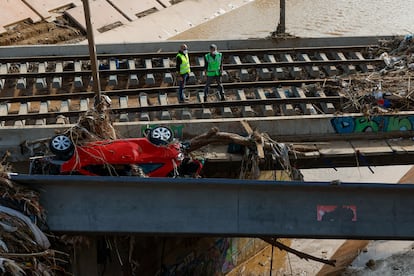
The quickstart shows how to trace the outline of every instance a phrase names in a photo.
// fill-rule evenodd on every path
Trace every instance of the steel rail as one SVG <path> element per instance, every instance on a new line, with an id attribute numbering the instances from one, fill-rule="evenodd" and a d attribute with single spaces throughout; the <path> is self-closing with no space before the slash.
<path id="1" fill-rule="evenodd" d="M 191 109 L 207 108 L 230 107 L 254 106 L 269 105 L 273 104 L 277 105 L 284 104 L 295 104 L 312 103 L 316 104 L 323 103 L 339 103 L 345 100 L 346 98 L 339 96 L 328 96 L 326 97 L 318 97 L 296 98 L 274 98 L 261 100 L 261 99 L 212 102 L 198 103 L 184 103 L 164 105 L 141 106 L 137 107 L 117 108 L 112 108 L 111 112 L 115 114 L 128 113 L 133 113 L 155 111 L 175 110 L 184 108 Z M 62 112 L 60 111 L 44 113 L 38 113 L 18 114 L 0 115 L 0 121 L 10 121 L 45 118 L 55 118 L 60 115 L 67 117 L 75 117 L 85 112 L 78 110 L 76 111 L 70 111 Z"/>
<path id="2" fill-rule="evenodd" d="M 358 59 L 349 59 L 347 60 L 334 60 L 324 61 L 320 60 L 306 61 L 280 62 L 270 63 L 272 62 L 254 63 L 232 64 L 224 64 L 223 66 L 225 70 L 249 69 L 287 67 L 287 68 L 294 67 L 322 66 L 341 65 L 350 65 L 373 64 L 381 64 L 385 62 L 381 59 L 366 59 L 362 60 Z M 5 79 L 30 78 L 55 77 L 65 76 L 63 77 L 88 76 L 92 75 L 92 70 L 72 71 L 54 72 L 46 72 L 38 73 L 40 72 L 12 73 L 6 73 L 0 74 L 0 78 Z M 103 76 L 114 75 L 127 75 L 137 73 L 159 73 L 174 72 L 176 67 L 154 67 L 152 68 L 119 69 L 113 70 L 99 70 L 99 74 Z M 204 66 L 192 66 L 192 71 L 200 72 L 204 70 Z"/>
<path id="3" fill-rule="evenodd" d="M 322 52 L 339 51 L 343 52 L 354 51 L 365 49 L 378 48 L 378 45 L 352 45 L 348 46 L 340 46 L 318 47 L 300 47 L 278 48 L 271 48 L 261 49 L 253 48 L 249 49 L 221 50 L 221 52 L 226 55 L 253 55 L 271 53 L 307 53 Z M 50 56 L 24 57 L 0 57 L 0 63 L 11 63 L 34 62 L 68 61 L 75 61 L 88 60 L 90 59 L 89 55 L 59 55 L 61 56 L 52 55 Z M 174 58 L 178 52 L 155 52 L 149 53 L 131 53 L 109 54 L 98 54 L 98 60 L 105 60 L 113 58 L 121 59 L 144 58 L 158 58 L 165 57 Z M 203 55 L 208 52 L 206 47 L 206 51 L 191 51 L 189 56 Z"/>
<path id="4" fill-rule="evenodd" d="M 339 82 L 333 79 L 310 79 L 308 80 L 289 80 L 267 81 L 245 82 L 223 83 L 224 89 L 228 90 L 237 89 L 262 88 L 289 86 L 299 86 L 303 84 L 313 84 L 317 83 L 336 84 Z M 75 99 L 90 98 L 94 98 L 94 93 L 85 91 L 80 92 L 47 95 L 36 95 L 12 97 L 0 97 L 0 103 L 7 103 L 22 102 L 37 101 L 60 100 Z M 168 93 L 177 92 L 178 86 L 170 86 L 168 87 L 154 87 L 130 89 L 110 90 L 102 92 L 109 96 L 139 95 L 141 93 L 151 94 Z M 187 85 L 186 88 L 187 91 L 201 90 L 205 87 L 203 83 L 198 85 Z M 218 85 L 214 84 L 210 87 L 215 87 Z"/>

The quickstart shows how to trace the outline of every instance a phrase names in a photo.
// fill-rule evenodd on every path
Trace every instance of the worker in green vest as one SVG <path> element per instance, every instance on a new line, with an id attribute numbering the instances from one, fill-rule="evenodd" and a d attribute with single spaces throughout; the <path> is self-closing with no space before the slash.
<path id="1" fill-rule="evenodd" d="M 186 44 L 182 44 L 179 51 L 176 56 L 176 66 L 178 82 L 179 87 L 178 94 L 178 98 L 180 103 L 183 103 L 188 101 L 186 97 L 185 98 L 184 90 L 186 83 L 189 77 L 189 73 L 191 72 L 189 56 L 188 55 L 188 48 Z"/>
<path id="2" fill-rule="evenodd" d="M 221 78 L 223 70 L 223 64 L 222 60 L 223 58 L 222 53 L 217 52 L 217 46 L 213 43 L 210 47 L 210 52 L 205 55 L 205 73 L 207 78 L 204 90 L 204 102 L 208 101 L 207 100 L 208 93 L 210 86 L 213 81 L 217 82 L 220 98 L 223 102 L 225 100 L 224 89 L 221 82 Z"/>

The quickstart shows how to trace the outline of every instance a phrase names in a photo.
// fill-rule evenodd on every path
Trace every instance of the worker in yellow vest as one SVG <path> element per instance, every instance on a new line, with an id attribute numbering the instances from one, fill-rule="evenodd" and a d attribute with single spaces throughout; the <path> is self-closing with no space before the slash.
<path id="1" fill-rule="evenodd" d="M 182 44 L 179 51 L 176 56 L 176 66 L 178 82 L 179 87 L 178 94 L 178 98 L 180 103 L 183 103 L 188 101 L 186 97 L 185 96 L 184 91 L 186 83 L 189 77 L 189 73 L 191 72 L 189 56 L 188 55 L 188 48 L 186 44 Z"/>
<path id="2" fill-rule="evenodd" d="M 208 93 L 210 86 L 213 81 L 217 82 L 220 98 L 223 102 L 225 99 L 223 86 L 221 82 L 221 78 L 223 70 L 223 58 L 222 53 L 218 52 L 215 44 L 210 45 L 210 46 L 210 52 L 205 55 L 205 73 L 207 78 L 204 90 L 204 102 L 208 101 L 207 100 Z"/>

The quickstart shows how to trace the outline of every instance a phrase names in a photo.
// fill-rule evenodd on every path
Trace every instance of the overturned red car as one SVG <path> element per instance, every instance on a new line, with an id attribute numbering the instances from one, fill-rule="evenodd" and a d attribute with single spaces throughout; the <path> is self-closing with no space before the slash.
<path id="1" fill-rule="evenodd" d="M 54 136 L 49 143 L 49 149 L 55 155 L 49 156 L 31 158 L 30 174 L 73 174 L 95 176 L 136 176 L 163 177 L 172 177 L 182 175 L 197 175 L 201 172 L 202 165 L 200 161 L 191 159 L 185 156 L 186 144 L 174 140 L 173 133 L 168 127 L 159 126 L 153 129 L 146 129 L 144 138 L 136 138 L 96 141 L 87 143 L 80 146 L 75 146 L 68 136 L 62 135 Z"/>

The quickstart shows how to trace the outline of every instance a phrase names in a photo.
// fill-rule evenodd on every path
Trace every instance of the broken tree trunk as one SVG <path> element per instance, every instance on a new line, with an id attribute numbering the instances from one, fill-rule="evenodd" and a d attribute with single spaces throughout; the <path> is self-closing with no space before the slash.
<path id="1" fill-rule="evenodd" d="M 256 140 L 261 142 L 262 138 L 260 133 L 255 132 L 250 136 L 246 137 L 233 133 L 224 132 L 220 132 L 216 126 L 209 130 L 209 131 L 194 138 L 190 140 L 190 148 L 187 150 L 190 152 L 198 149 L 209 144 L 216 143 L 233 143 L 244 146 L 251 147 L 256 147 Z M 272 145 L 269 143 L 264 143 L 263 145 L 265 149 L 270 150 Z"/>
<path id="2" fill-rule="evenodd" d="M 295 255 L 302 259 L 308 260 L 312 260 L 318 262 L 332 266 L 335 266 L 336 260 L 330 260 L 319 258 L 303 252 L 294 249 L 290 247 L 285 245 L 277 240 L 277 238 L 272 238 L 262 237 L 261 239 L 270 244 L 282 250 L 286 251 Z"/>
<path id="3" fill-rule="evenodd" d="M 210 144 L 219 143 L 232 143 L 252 148 L 256 148 L 258 143 L 265 151 L 272 150 L 274 145 L 276 142 L 272 141 L 267 135 L 254 131 L 251 136 L 246 137 L 233 133 L 224 132 L 220 132 L 217 127 L 214 127 L 205 133 L 195 137 L 190 140 L 190 146 L 188 152 L 194 151 L 203 147 Z M 305 145 L 290 145 L 291 150 L 296 153 L 301 153 L 315 151 L 315 149 L 313 146 Z"/>

